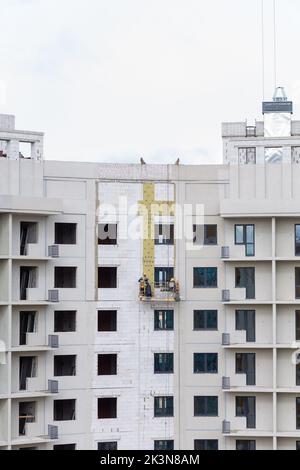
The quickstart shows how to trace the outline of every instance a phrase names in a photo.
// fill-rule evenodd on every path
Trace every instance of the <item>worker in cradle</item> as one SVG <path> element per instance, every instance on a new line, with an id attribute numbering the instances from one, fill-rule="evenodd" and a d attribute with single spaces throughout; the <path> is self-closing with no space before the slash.
<path id="1" fill-rule="evenodd" d="M 140 289 L 140 297 L 141 297 L 145 296 L 145 292 L 146 282 L 149 282 L 147 277 L 145 273 L 139 280 L 138 283 L 139 281 Z"/>
<path id="2" fill-rule="evenodd" d="M 145 282 L 145 292 L 146 298 L 151 298 L 152 296 L 152 291 L 151 286 L 148 279 Z"/>

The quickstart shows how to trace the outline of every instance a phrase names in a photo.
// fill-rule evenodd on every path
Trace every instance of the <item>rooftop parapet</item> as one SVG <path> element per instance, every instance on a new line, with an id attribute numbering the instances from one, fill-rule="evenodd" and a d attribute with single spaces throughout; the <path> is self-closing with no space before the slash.
<path id="1" fill-rule="evenodd" d="M 35 160 L 39 161 L 43 159 L 43 140 L 44 134 L 39 132 L 15 130 L 15 116 L 12 115 L 0 114 L 0 160 L 5 159 L 15 160 L 24 159 Z"/>

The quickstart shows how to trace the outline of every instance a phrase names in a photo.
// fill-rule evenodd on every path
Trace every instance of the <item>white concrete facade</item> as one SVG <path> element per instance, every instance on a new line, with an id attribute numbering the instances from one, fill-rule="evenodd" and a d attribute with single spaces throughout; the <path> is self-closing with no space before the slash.
<path id="1" fill-rule="evenodd" d="M 120 450 L 153 450 L 156 441 L 184 450 L 211 446 L 220 449 L 236 449 L 244 446 L 258 449 L 296 449 L 300 436 L 300 373 L 297 381 L 293 355 L 300 346 L 300 322 L 297 330 L 296 313 L 300 308 L 296 285 L 300 261 L 294 227 L 300 224 L 300 169 L 296 149 L 300 147 L 300 126 L 294 121 L 290 137 L 265 137 L 263 122 L 258 122 L 255 131 L 243 123 L 223 124 L 224 164 L 207 166 L 135 165 L 53 162 L 43 160 L 43 134 L 15 131 L 13 117 L 0 115 L 0 292 L 0 449 L 36 448 L 49 449 L 72 445 L 76 449 L 97 449 L 99 444 L 110 448 L 111 443 Z M 175 240 L 174 245 L 155 245 L 154 267 L 174 267 L 174 274 L 180 285 L 180 301 L 171 303 L 154 300 L 145 303 L 138 298 L 138 281 L 144 270 L 144 239 L 123 237 L 122 226 L 142 223 L 138 205 L 143 199 L 145 185 L 154 184 L 155 201 L 192 205 L 193 211 L 190 224 L 196 216 L 195 209 L 198 203 L 204 206 L 204 225 L 217 226 L 217 241 L 189 250 L 184 239 Z M 238 245 L 235 235 L 236 226 L 254 226 L 255 254 L 246 257 L 245 244 Z M 116 245 L 98 245 L 98 225 L 102 223 L 116 224 L 118 228 Z M 217 371 L 194 372 L 194 354 L 217 354 Z M 255 293 L 247 299 L 246 289 L 237 285 L 237 269 L 254 268 Z M 237 328 L 237 311 L 248 311 L 255 315 L 255 338 L 249 340 L 244 329 Z M 173 328 L 163 331 L 154 330 L 154 310 L 174 310 Z M 207 287 L 195 285 L 194 270 L 198 268 L 217 268 L 217 282 Z M 172 353 L 174 362 L 173 373 L 154 373 L 154 354 Z M 55 232 L 55 223 L 76 225 L 76 240 L 59 243 Z M 114 287 L 98 287 L 98 267 L 116 268 L 116 283 Z M 173 411 L 169 416 L 155 417 L 154 406 L 156 397 L 173 397 Z M 98 311 L 116 312 L 115 331 L 98 331 Z M 98 375 L 98 355 L 117 356 L 114 374 Z M 72 374 L 55 374 L 56 356 L 76 357 Z M 200 327 L 194 322 L 195 311 L 217 312 L 217 325 Z M 102 399 L 116 399 L 116 416 L 98 417 L 98 401 Z M 71 268 L 75 278 L 74 285 L 56 285 L 56 268 Z M 245 361 L 255 360 L 252 384 L 247 384 L 246 373 L 237 373 L 241 353 Z M 275 163 L 265 162 L 265 148 L 282 148 L 281 159 Z M 155 223 L 179 225 L 180 221 L 173 216 L 156 216 Z M 31 144 L 31 153 L 26 159 L 19 151 L 19 141 Z M 256 161 L 244 161 L 244 148 L 256 149 Z M 59 316 L 63 311 L 72 312 L 73 317 L 60 328 Z M 250 425 L 246 417 L 238 416 L 237 404 L 242 402 L 244 413 L 251 408 Z M 66 408 L 54 411 L 57 401 L 72 400 Z M 195 397 L 200 397 L 198 414 L 194 405 Z M 26 250 L 21 243 L 25 229 L 26 233 Z M 34 313 L 31 328 L 28 313 Z"/>

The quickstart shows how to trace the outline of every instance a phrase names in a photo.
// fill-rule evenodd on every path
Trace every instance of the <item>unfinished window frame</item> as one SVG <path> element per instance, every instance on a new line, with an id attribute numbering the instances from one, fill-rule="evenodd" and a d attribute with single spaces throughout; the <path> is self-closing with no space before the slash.
<path id="1" fill-rule="evenodd" d="M 78 224 L 74 222 L 55 222 L 54 225 L 54 241 L 55 245 L 69 246 L 73 246 L 77 245 L 77 234 Z M 74 231 L 71 236 L 68 232 L 67 227 L 72 228 Z M 68 238 L 66 237 L 70 235 L 71 241 L 67 241 L 64 237 Z M 59 226 L 62 230 L 63 227 L 61 226 L 65 226 L 61 233 L 59 233 Z"/>
<path id="2" fill-rule="evenodd" d="M 75 310 L 54 310 L 54 332 L 57 333 L 75 333 L 77 330 L 77 311 Z M 69 325 L 73 325 L 68 329 L 64 328 L 64 329 L 58 324 L 61 322 L 69 323 Z M 73 318 L 69 319 L 65 318 L 69 315 Z"/>
<path id="3" fill-rule="evenodd" d="M 98 225 L 98 246 L 118 246 L 118 223 L 99 223 Z M 99 236 L 101 234 L 105 234 L 103 233 L 107 233 L 107 237 L 106 238 Z M 107 226 L 107 231 L 106 229 Z"/>
<path id="4" fill-rule="evenodd" d="M 114 419 L 114 420 L 118 418 L 118 401 L 117 397 L 98 397 L 97 406 L 97 412 L 98 420 L 109 420 Z M 112 416 L 107 416 L 108 413 L 100 415 L 101 408 L 100 403 L 105 404 L 105 402 L 110 404 L 110 410 L 112 410 L 113 411 Z"/>
<path id="5" fill-rule="evenodd" d="M 98 333 L 115 333 L 119 330 L 117 330 L 118 326 L 118 311 L 116 310 L 106 310 L 98 309 L 97 312 L 97 325 Z M 113 325 L 114 329 L 100 329 L 100 321 L 101 315 L 107 315 L 108 313 L 114 315 L 114 317 L 111 321 L 111 318 L 110 321 Z"/>
<path id="6" fill-rule="evenodd" d="M 54 269 L 54 288 L 57 289 L 76 289 L 77 287 L 77 281 L 78 267 L 76 266 L 55 266 Z M 70 285 L 66 283 L 68 275 L 67 277 L 66 273 L 68 272 L 73 274 L 72 275 Z M 63 273 L 64 270 L 66 272 L 62 275 L 58 275 L 59 272 Z"/>
<path id="7" fill-rule="evenodd" d="M 98 289 L 117 289 L 118 287 L 118 266 L 98 266 Z M 110 282 L 108 283 L 113 285 L 107 285 L 109 284 L 104 285 L 100 285 L 100 279 L 102 279 L 101 275 L 100 274 L 100 270 L 104 270 L 102 271 L 109 270 L 113 270 L 114 274 L 115 272 L 113 281 Z"/>

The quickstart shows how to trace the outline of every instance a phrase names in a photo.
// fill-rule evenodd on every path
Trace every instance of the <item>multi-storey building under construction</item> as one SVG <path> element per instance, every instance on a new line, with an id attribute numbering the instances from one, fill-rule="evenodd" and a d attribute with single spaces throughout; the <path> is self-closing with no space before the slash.
<path id="1" fill-rule="evenodd" d="M 181 450 L 211 450 L 300 449 L 300 369 L 298 357 L 300 336 L 300 122 L 292 119 L 292 105 L 280 89 L 272 101 L 263 104 L 263 119 L 251 127 L 245 122 L 223 123 L 224 160 L 222 165 L 186 165 L 108 164 L 49 161 L 43 159 L 43 134 L 15 130 L 14 116 L 0 115 L 0 449 Z"/>

